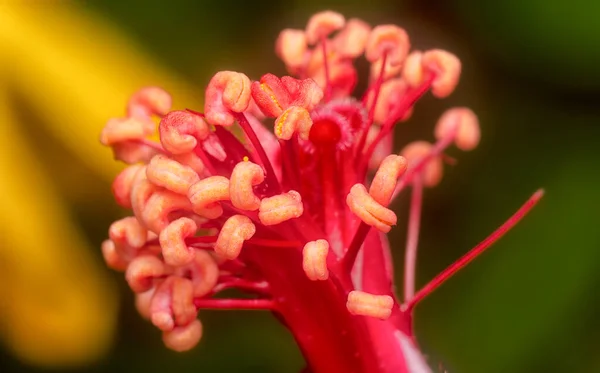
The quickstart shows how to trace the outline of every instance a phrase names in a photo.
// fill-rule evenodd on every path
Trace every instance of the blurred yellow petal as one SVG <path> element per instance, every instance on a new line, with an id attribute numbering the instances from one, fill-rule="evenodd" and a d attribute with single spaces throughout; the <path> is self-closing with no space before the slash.
<path id="1" fill-rule="evenodd" d="M 112 179 L 121 165 L 113 161 L 109 150 L 99 145 L 98 136 L 106 121 L 111 117 L 123 115 L 128 97 L 142 86 L 159 85 L 174 94 L 174 105 L 178 107 L 200 106 L 192 98 L 193 88 L 151 63 L 151 59 L 141 54 L 136 46 L 125 41 L 121 35 L 97 18 L 74 5 L 64 2 L 16 1 L 0 3 L 0 69 L 5 71 L 10 84 L 17 87 L 27 98 L 31 107 L 42 114 L 50 131 L 89 167 L 101 173 L 107 179 Z"/>
<path id="2" fill-rule="evenodd" d="M 103 353 L 109 345 L 114 329 L 116 310 L 116 294 L 99 262 L 95 262 L 91 250 L 84 242 L 80 233 L 69 220 L 68 214 L 62 207 L 49 179 L 43 175 L 38 163 L 31 155 L 12 113 L 6 92 L 0 91 L 0 191 L 0 297 L 3 303 L 0 309 L 0 332 L 8 347 L 26 362 L 42 365 L 73 365 L 87 362 Z"/>

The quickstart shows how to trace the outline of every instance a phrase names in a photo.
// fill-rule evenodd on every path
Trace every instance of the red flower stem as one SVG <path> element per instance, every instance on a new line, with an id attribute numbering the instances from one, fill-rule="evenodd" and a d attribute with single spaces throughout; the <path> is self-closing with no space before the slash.
<path id="1" fill-rule="evenodd" d="M 544 189 L 539 189 L 505 222 L 489 236 L 439 274 L 420 290 L 419 290 L 415 296 L 402 307 L 404 311 L 409 312 L 417 304 L 430 294 L 457 272 L 476 258 L 517 224 L 539 201 L 544 196 Z"/>
<path id="2" fill-rule="evenodd" d="M 260 159 L 266 172 L 266 182 L 268 183 L 269 187 L 274 189 L 276 194 L 281 193 L 281 188 L 277 179 L 272 165 L 261 143 L 244 114 L 242 113 L 232 113 L 244 131 L 248 138 L 252 144 Z"/>
<path id="3" fill-rule="evenodd" d="M 199 309 L 209 309 L 232 310 L 268 310 L 272 311 L 276 309 L 276 304 L 274 301 L 267 299 L 194 299 L 194 305 Z"/>
<path id="4" fill-rule="evenodd" d="M 407 232 L 407 240 L 405 252 L 404 286 L 404 298 L 406 302 L 413 298 L 415 290 L 416 266 L 419 235 L 421 215 L 423 190 L 422 177 L 418 176 L 413 180 L 412 187 L 412 192 L 410 204 L 410 208 Z"/>

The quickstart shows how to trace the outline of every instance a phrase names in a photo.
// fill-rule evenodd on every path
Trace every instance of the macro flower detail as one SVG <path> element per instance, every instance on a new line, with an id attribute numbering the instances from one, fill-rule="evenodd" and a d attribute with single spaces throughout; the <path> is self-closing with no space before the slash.
<path id="1" fill-rule="evenodd" d="M 415 289 L 416 259 L 423 188 L 438 185 L 443 177 L 444 151 L 453 144 L 466 151 L 476 148 L 481 137 L 477 116 L 468 108 L 451 108 L 441 116 L 434 130 L 435 143 L 414 140 L 398 154 L 393 154 L 392 132 L 396 123 L 408 120 L 419 98 L 428 92 L 441 99 L 450 95 L 458 83 L 461 67 L 459 58 L 443 50 L 410 51 L 410 40 L 405 30 L 392 24 L 372 27 L 358 19 L 347 20 L 340 14 L 329 11 L 313 15 L 305 30 L 284 29 L 276 42 L 276 52 L 292 76 L 266 74 L 256 81 L 239 72 L 218 71 L 206 87 L 204 113 L 189 109 L 172 111 L 170 95 L 158 88 L 145 88 L 134 94 L 127 107 L 126 118 L 110 119 L 101 135 L 102 144 L 112 147 L 116 158 L 130 165 L 114 180 L 113 191 L 118 204 L 133 211 L 133 215 L 114 223 L 102 248 L 108 266 L 124 272 L 131 289 L 136 293 L 138 311 L 162 331 L 165 345 L 180 352 L 193 348 L 202 338 L 202 323 L 196 316 L 204 309 L 239 309 L 268 310 L 276 313 L 293 334 L 308 363 L 307 372 L 431 372 L 418 349 L 412 326 L 413 307 L 517 223 L 543 195 L 540 190 L 493 234 L 419 290 Z M 394 292 L 391 255 L 385 234 L 400 222 L 389 206 L 396 196 L 410 187 L 411 191 L 402 300 Z M 369 83 L 361 97 L 352 97 L 358 78 L 353 60 L 363 55 L 371 65 Z M 218 293 L 233 288 L 249 293 L 250 298 L 224 298 Z M 160 142 L 153 141 L 155 117 L 159 119 L 158 132 Z"/>

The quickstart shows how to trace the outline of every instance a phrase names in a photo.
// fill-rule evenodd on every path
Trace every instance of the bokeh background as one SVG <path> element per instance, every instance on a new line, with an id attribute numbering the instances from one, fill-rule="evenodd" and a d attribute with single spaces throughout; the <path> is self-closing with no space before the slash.
<path id="1" fill-rule="evenodd" d="M 103 267 L 99 247 L 111 222 L 123 214 L 111 200 L 110 181 L 120 167 L 96 141 L 106 119 L 122 115 L 127 97 L 139 86 L 158 83 L 173 92 L 177 106 L 201 107 L 204 86 L 216 70 L 242 70 L 255 79 L 265 72 L 284 73 L 283 67 L 273 54 L 273 43 L 280 28 L 303 26 L 311 13 L 329 8 L 376 23 L 396 23 L 407 29 L 416 48 L 442 47 L 462 58 L 464 75 L 458 90 L 449 100 L 423 99 L 411 120 L 397 129 L 397 148 L 416 137 L 430 138 L 434 122 L 445 107 L 467 105 L 479 113 L 483 136 L 481 147 L 469 154 L 451 153 L 459 159 L 456 167 L 449 168 L 441 186 L 426 192 L 418 274 L 422 284 L 491 232 L 540 186 L 546 188 L 546 197 L 528 218 L 492 249 L 419 306 L 416 321 L 418 340 L 434 365 L 441 361 L 451 373 L 600 372 L 600 298 L 597 290 L 600 286 L 600 47 L 600 2 L 551 0 L 372 0 L 368 1 L 266 0 L 262 1 L 210 0 L 131 1 L 111 0 L 77 2 L 0 0 L 0 371 L 6 372 L 298 372 L 304 363 L 289 334 L 269 314 L 248 312 L 204 312 L 205 336 L 198 349 L 181 355 L 163 349 L 158 331 L 138 317 L 122 276 Z M 400 269 L 405 230 L 401 224 L 390 237 Z M 394 207 L 404 219 L 406 201 L 402 198 Z"/>

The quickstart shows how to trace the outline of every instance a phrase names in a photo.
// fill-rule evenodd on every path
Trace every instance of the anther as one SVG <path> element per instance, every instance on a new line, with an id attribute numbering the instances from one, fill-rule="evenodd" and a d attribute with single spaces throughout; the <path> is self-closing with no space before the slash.
<path id="1" fill-rule="evenodd" d="M 383 206 L 387 206 L 389 204 L 397 183 L 398 178 L 406 171 L 407 165 L 407 161 L 404 157 L 393 154 L 387 156 L 382 162 L 374 177 L 369 189 L 369 193 L 377 203 Z"/>
<path id="2" fill-rule="evenodd" d="M 233 169 L 230 180 L 230 198 L 233 206 L 239 209 L 250 211 L 253 211 L 258 209 L 261 203 L 259 197 L 254 194 L 253 187 L 263 182 L 265 178 L 265 174 L 261 166 L 251 162 L 243 162 L 238 163 Z"/>
<path id="3" fill-rule="evenodd" d="M 166 269 L 164 264 L 158 257 L 150 255 L 142 255 L 133 259 L 130 264 L 129 264 L 125 273 L 125 278 L 133 292 L 140 293 L 145 292 L 151 289 L 154 285 L 154 280 L 166 274 Z"/>
<path id="4" fill-rule="evenodd" d="M 186 211 L 191 210 L 191 205 L 187 197 L 165 190 L 161 190 L 152 194 L 143 208 L 142 215 L 142 220 L 148 229 L 158 234 L 169 224 L 169 214 L 175 211 L 181 210 Z"/>
<path id="5" fill-rule="evenodd" d="M 140 140 L 153 134 L 155 130 L 155 126 L 153 122 L 148 120 L 136 118 L 113 118 L 107 122 L 100 135 L 100 142 L 106 146 L 112 146 L 116 144 L 131 140 Z"/>
<path id="6" fill-rule="evenodd" d="M 101 249 L 103 257 L 107 265 L 112 269 L 118 271 L 125 271 L 129 263 L 118 251 L 114 242 L 110 240 L 104 240 L 101 245 Z"/>
<path id="7" fill-rule="evenodd" d="M 197 224 L 190 218 L 183 217 L 169 223 L 169 225 L 160 232 L 159 239 L 160 245 L 162 248 L 162 253 L 166 264 L 173 266 L 182 266 L 190 263 L 195 258 L 195 249 L 186 245 L 185 238 L 195 235 L 197 231 Z"/>
<path id="8" fill-rule="evenodd" d="M 443 113 L 437 123 L 434 131 L 435 137 L 439 140 L 445 137 L 454 135 L 455 137 L 454 142 L 459 149 L 466 151 L 472 150 L 477 147 L 480 140 L 480 131 L 478 119 L 475 113 L 471 110 L 467 108 L 462 107 L 460 108 L 452 108 Z"/>
<path id="9" fill-rule="evenodd" d="M 379 96 L 374 110 L 373 119 L 378 123 L 385 123 L 389 118 L 392 105 L 399 102 L 407 90 L 407 84 L 402 79 L 398 78 L 396 79 L 392 79 L 385 82 L 381 85 Z M 370 91 L 367 97 L 368 99 L 366 104 L 371 105 L 375 95 L 375 91 Z"/>
<path id="10" fill-rule="evenodd" d="M 436 49 L 424 52 L 422 59 L 422 64 L 423 68 L 433 72 L 435 77 L 432 83 L 432 92 L 436 97 L 441 98 L 449 96 L 457 86 L 461 71 L 461 64 L 459 59 L 454 55 L 445 51 Z"/>
<path id="11" fill-rule="evenodd" d="M 158 87 L 147 87 L 139 90 L 130 98 L 127 108 L 127 114 L 131 117 L 138 117 L 147 118 L 153 115 L 157 115 L 161 116 L 166 114 L 169 110 L 171 108 L 172 102 L 171 96 L 164 90 Z"/>
<path id="12" fill-rule="evenodd" d="M 314 281 L 321 280 L 327 280 L 329 275 L 326 261 L 329 249 L 329 242 L 323 239 L 320 239 L 315 241 L 311 241 L 306 244 L 303 249 L 303 269 L 309 279 Z"/>
<path id="13" fill-rule="evenodd" d="M 259 213 L 258 216 L 262 224 L 267 226 L 271 225 L 275 225 L 291 219 L 300 217 L 303 212 L 303 206 L 301 196 L 297 191 L 291 190 L 285 193 L 262 199 L 260 203 Z"/>
<path id="14" fill-rule="evenodd" d="M 284 110 L 288 108 L 292 100 L 290 92 L 281 79 L 272 74 L 266 74 L 261 77 L 260 81 L 253 82 L 251 86 L 252 97 L 256 104 L 265 115 L 271 117 L 278 117 Z"/>
<path id="15" fill-rule="evenodd" d="M 294 70 L 304 64 L 307 50 L 307 44 L 305 32 L 303 30 L 289 29 L 283 29 L 276 40 L 275 49 L 277 55 L 285 64 L 288 68 L 292 70 L 291 73 L 295 72 Z"/>
<path id="16" fill-rule="evenodd" d="M 443 174 L 443 162 L 441 156 L 437 156 L 429 160 L 429 161 L 420 172 L 424 185 L 428 187 L 436 186 L 441 181 Z M 409 166 L 431 153 L 433 146 L 431 143 L 424 141 L 415 141 L 408 144 L 400 153 L 409 161 Z"/>
<path id="17" fill-rule="evenodd" d="M 357 58 L 363 53 L 372 28 L 365 22 L 359 19 L 353 18 L 348 21 L 343 29 L 337 34 L 333 40 L 333 44 L 336 51 L 346 58 Z"/>
<path id="18" fill-rule="evenodd" d="M 147 238 L 147 231 L 135 217 L 127 217 L 112 223 L 109 229 L 109 238 L 115 243 L 128 245 L 132 248 L 137 249 L 145 245 Z"/>
<path id="19" fill-rule="evenodd" d="M 199 176 L 191 167 L 185 166 L 174 160 L 166 156 L 160 154 L 153 157 L 146 169 L 146 174 L 149 181 L 156 185 L 164 188 L 178 194 L 187 195 L 190 186 L 199 180 Z"/>
<path id="20" fill-rule="evenodd" d="M 352 212 L 366 224 L 386 233 L 390 231 L 392 226 L 397 223 L 397 217 L 395 213 L 379 203 L 367 192 L 366 188 L 363 184 L 357 183 L 351 189 L 346 200 L 348 206 Z"/>
<path id="21" fill-rule="evenodd" d="M 370 74 L 369 76 L 371 81 L 374 82 L 381 74 L 382 67 L 384 69 L 383 76 L 383 81 L 396 77 L 403 69 L 404 64 L 392 64 L 387 58 L 384 67 L 383 64 L 383 57 L 373 62 L 370 67 Z"/>
<path id="22" fill-rule="evenodd" d="M 241 73 L 229 71 L 220 71 L 212 78 L 207 87 L 205 97 L 205 113 L 207 121 L 212 124 L 217 125 L 229 126 L 233 124 L 235 119 L 231 112 L 241 113 L 247 109 L 250 103 L 251 95 L 250 89 L 251 83 L 250 79 L 245 75 Z"/>
<path id="23" fill-rule="evenodd" d="M 215 259 L 215 256 L 208 252 L 203 250 L 196 250 L 192 261 L 187 265 L 175 269 L 175 274 L 188 278 L 192 281 L 194 298 L 202 297 L 211 292 L 218 281 L 219 273 L 219 268 Z"/>
<path id="24" fill-rule="evenodd" d="M 393 298 L 388 295 L 376 295 L 356 290 L 349 293 L 346 307 L 350 313 L 356 315 L 367 316 L 382 319 L 384 320 L 390 317 L 394 303 Z"/>
<path id="25" fill-rule="evenodd" d="M 127 167 L 122 171 L 118 175 L 114 180 L 112 184 L 112 192 L 115 199 L 118 204 L 122 207 L 127 208 L 131 208 L 131 194 L 135 178 L 137 174 L 143 167 L 140 165 L 132 165 Z"/>
<path id="26" fill-rule="evenodd" d="M 127 164 L 146 163 L 155 155 L 159 152 L 156 146 L 145 143 L 134 141 L 125 141 L 116 143 L 111 146 L 115 160 L 119 160 Z"/>
<path id="27" fill-rule="evenodd" d="M 372 63 L 380 59 L 387 54 L 387 58 L 392 65 L 397 65 L 402 63 L 406 57 L 410 48 L 410 43 L 408 35 L 405 30 L 394 25 L 381 25 L 375 27 L 372 31 L 367 42 L 366 47 L 365 56 L 368 61 Z"/>
<path id="28" fill-rule="evenodd" d="M 211 176 L 197 182 L 190 187 L 188 191 L 188 197 L 191 203 L 194 212 L 209 219 L 215 219 L 223 214 L 223 210 L 218 201 L 225 201 L 230 199 L 230 183 L 228 178 L 221 176 Z"/>
<path id="29" fill-rule="evenodd" d="M 207 138 L 210 132 L 209 127 L 203 118 L 198 115 L 185 111 L 172 111 L 162 118 L 159 125 L 160 141 L 164 148 L 172 154 L 182 154 L 190 152 L 197 146 L 198 142 Z"/>
<path id="30" fill-rule="evenodd" d="M 309 44 L 313 45 L 323 38 L 325 38 L 335 31 L 342 29 L 345 24 L 345 17 L 339 13 L 331 11 L 324 11 L 314 14 L 308 21 L 306 29 L 306 37 Z"/>
<path id="31" fill-rule="evenodd" d="M 417 50 L 413 50 L 407 57 L 404 63 L 402 71 L 402 77 L 410 86 L 415 87 L 419 86 L 423 83 L 425 78 L 422 64 L 423 52 Z"/>
<path id="32" fill-rule="evenodd" d="M 153 193 L 160 188 L 148 181 L 146 174 L 146 170 L 147 166 L 143 166 L 136 174 L 133 180 L 133 183 L 131 191 L 131 206 L 134 213 L 138 220 L 142 221 L 143 209 L 149 199 Z"/>
<path id="33" fill-rule="evenodd" d="M 186 325 L 193 321 L 196 317 L 197 311 L 193 303 L 193 287 L 190 280 L 177 276 L 170 276 L 158 286 L 152 299 L 150 310 L 152 323 L 158 328 L 164 331 L 169 331 L 178 326 Z"/>
<path id="34" fill-rule="evenodd" d="M 203 329 L 201 322 L 197 319 L 186 325 L 173 328 L 172 330 L 163 332 L 162 339 L 166 347 L 177 352 L 183 352 L 188 351 L 195 347 L 198 344 L 202 337 Z"/>
<path id="35" fill-rule="evenodd" d="M 155 289 L 151 288 L 150 290 L 140 293 L 135 293 L 135 305 L 136 309 L 141 316 L 146 320 L 150 320 L 151 316 L 150 309 L 152 298 L 154 294 Z"/>
<path id="36" fill-rule="evenodd" d="M 215 245 L 214 249 L 217 254 L 227 259 L 231 260 L 237 258 L 241 251 L 244 242 L 252 237 L 256 231 L 256 227 L 249 218 L 243 215 L 234 215 L 227 220 L 222 227 Z"/>
<path id="37" fill-rule="evenodd" d="M 299 137 L 305 140 L 308 140 L 311 126 L 313 122 L 308 111 L 302 107 L 296 106 L 292 106 L 284 111 L 275 121 L 274 131 L 277 138 L 289 141 L 294 133 L 298 133 Z"/>

